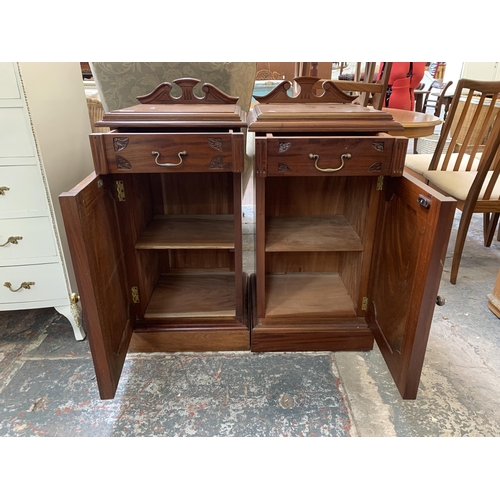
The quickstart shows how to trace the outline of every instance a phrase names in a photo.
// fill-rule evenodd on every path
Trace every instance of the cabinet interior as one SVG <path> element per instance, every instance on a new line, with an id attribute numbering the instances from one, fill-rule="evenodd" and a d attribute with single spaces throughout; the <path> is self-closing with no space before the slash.
<path id="1" fill-rule="evenodd" d="M 362 315 L 362 300 L 367 288 L 366 276 L 372 251 L 371 238 L 376 216 L 376 177 L 309 176 L 299 177 L 267 177 L 265 192 L 265 225 L 266 229 L 265 244 L 265 303 L 267 319 L 291 317 L 353 317 Z"/>
<path id="2" fill-rule="evenodd" d="M 234 273 L 239 263 L 235 255 L 235 244 L 234 181 L 232 172 L 216 173 L 184 173 L 144 174 L 115 176 L 115 180 L 121 180 L 125 186 L 125 199 L 122 221 L 122 231 L 129 256 L 128 276 L 130 287 L 137 287 L 140 301 L 134 305 L 137 320 L 149 322 L 161 321 L 196 320 L 213 317 L 234 319 L 237 313 L 238 290 L 242 288 L 242 279 Z"/>

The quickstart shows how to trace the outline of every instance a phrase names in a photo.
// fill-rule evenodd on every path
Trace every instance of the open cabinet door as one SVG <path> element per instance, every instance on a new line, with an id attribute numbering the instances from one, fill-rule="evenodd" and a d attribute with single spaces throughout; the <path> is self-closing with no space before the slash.
<path id="1" fill-rule="evenodd" d="M 456 200 L 444 196 L 405 173 L 402 178 L 385 178 L 385 195 L 379 215 L 378 226 L 379 239 L 373 262 L 367 319 L 374 336 L 402 397 L 406 399 L 416 399 L 426 348 L 456 206 Z"/>
<path id="2" fill-rule="evenodd" d="M 80 296 L 87 333 L 93 359 L 101 399 L 112 399 L 115 395 L 131 336 L 132 331 L 124 257 L 116 211 L 116 204 L 112 179 L 97 176 L 93 173 L 70 191 L 59 196 L 60 203 Z"/>

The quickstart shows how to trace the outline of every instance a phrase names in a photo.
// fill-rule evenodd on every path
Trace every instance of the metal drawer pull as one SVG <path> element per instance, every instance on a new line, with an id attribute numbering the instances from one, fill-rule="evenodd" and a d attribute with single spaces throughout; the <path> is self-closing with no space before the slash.
<path id="1" fill-rule="evenodd" d="M 309 154 L 309 158 L 314 159 L 315 161 L 315 168 L 320 171 L 325 172 L 335 172 L 340 170 L 344 167 L 345 163 L 345 160 L 351 158 L 351 154 L 347 153 L 340 155 L 341 163 L 340 167 L 334 169 L 328 168 L 323 169 L 318 166 L 319 156 L 320 155 L 313 154 Z"/>
<path id="2" fill-rule="evenodd" d="M 13 244 L 18 244 L 18 241 L 23 239 L 23 237 L 21 236 L 10 236 L 7 241 L 3 244 L 0 245 L 0 247 L 3 247 L 10 243 Z"/>
<path id="3" fill-rule="evenodd" d="M 18 288 L 14 290 L 12 288 L 12 284 L 9 282 L 5 282 L 4 285 L 6 287 L 12 292 L 16 292 L 22 289 L 30 289 L 32 285 L 35 285 L 35 282 L 22 282 L 19 288 Z"/>
<path id="4" fill-rule="evenodd" d="M 155 162 L 158 166 L 167 167 L 173 167 L 178 166 L 182 164 L 183 160 L 182 156 L 187 155 L 187 151 L 182 151 L 178 153 L 178 156 L 180 160 L 180 162 L 175 164 L 173 163 L 166 163 L 164 164 L 158 163 L 158 159 L 160 155 L 160 153 L 155 151 L 152 151 L 151 155 L 155 156 L 156 154 Z"/>
<path id="5" fill-rule="evenodd" d="M 6 186 L 1 186 L 0 189 L 0 195 L 5 195 L 5 191 L 11 190 L 10 189 L 10 188 Z"/>

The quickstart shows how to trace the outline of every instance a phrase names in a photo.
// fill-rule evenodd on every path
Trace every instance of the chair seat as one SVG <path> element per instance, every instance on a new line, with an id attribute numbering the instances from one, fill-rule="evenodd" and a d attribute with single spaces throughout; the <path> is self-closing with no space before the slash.
<path id="1" fill-rule="evenodd" d="M 428 170 L 433 154 L 406 154 L 405 167 L 419 174 L 424 175 Z M 469 161 L 470 155 L 464 154 L 458 170 L 464 172 Z M 459 154 L 457 153 L 452 153 L 448 167 L 451 171 L 452 170 L 458 158 Z M 471 167 L 471 171 L 476 171 L 480 161 L 477 154 Z M 445 156 L 446 155 L 442 155 L 438 164 L 438 170 L 442 166 Z"/>
<path id="2" fill-rule="evenodd" d="M 450 196 L 460 201 L 465 201 L 468 193 L 474 181 L 477 172 L 472 172 L 460 171 L 456 172 L 450 171 L 428 171 L 424 173 L 424 177 L 428 180 L 430 184 L 445 192 Z M 493 172 L 488 172 L 477 200 L 482 201 L 486 189 L 492 176 Z M 492 193 L 490 199 L 500 199 L 500 177 L 495 186 Z"/>

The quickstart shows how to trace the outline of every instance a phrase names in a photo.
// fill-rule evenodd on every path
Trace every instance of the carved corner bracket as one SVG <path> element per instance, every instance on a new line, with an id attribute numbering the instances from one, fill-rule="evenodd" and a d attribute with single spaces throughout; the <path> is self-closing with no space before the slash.
<path id="1" fill-rule="evenodd" d="M 268 94 L 264 96 L 252 96 L 260 103 L 289 103 L 293 102 L 316 103 L 351 103 L 358 97 L 348 95 L 338 88 L 333 81 L 329 80 L 324 81 L 321 85 L 322 94 L 314 93 L 313 88 L 321 79 L 313 77 L 298 77 L 293 80 L 300 86 L 298 95 L 294 97 L 290 97 L 287 92 L 292 86 L 292 82 L 286 81 L 281 83 Z"/>
<path id="2" fill-rule="evenodd" d="M 194 94 L 193 90 L 196 85 L 200 83 L 200 80 L 192 78 L 181 78 L 172 81 L 173 83 L 180 87 L 182 93 L 180 97 L 174 97 L 170 94 L 173 87 L 171 83 L 167 82 L 161 83 L 155 90 L 148 94 L 143 96 L 138 96 L 137 98 L 141 104 L 236 104 L 239 98 L 226 94 L 210 83 L 205 83 L 202 87 L 202 91 L 206 94 L 202 97 L 198 97 Z"/>

